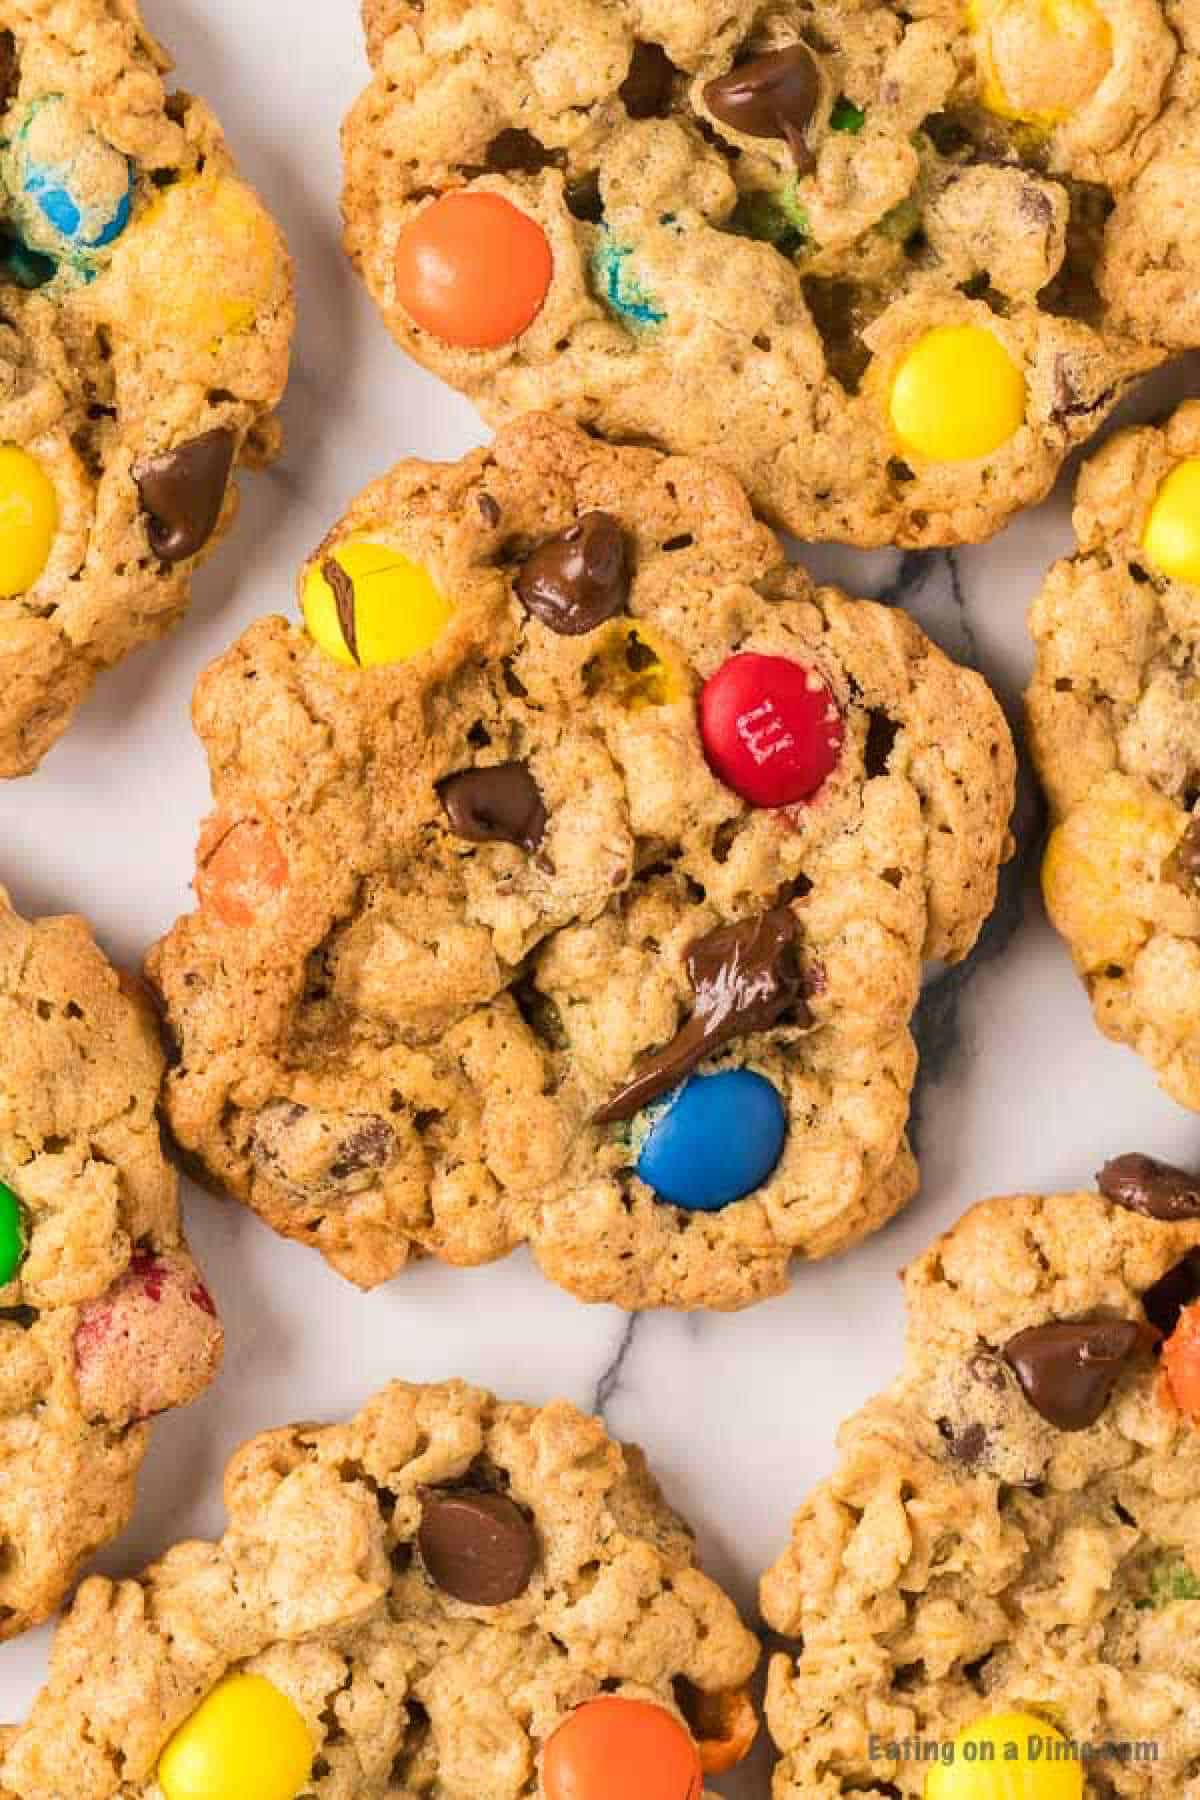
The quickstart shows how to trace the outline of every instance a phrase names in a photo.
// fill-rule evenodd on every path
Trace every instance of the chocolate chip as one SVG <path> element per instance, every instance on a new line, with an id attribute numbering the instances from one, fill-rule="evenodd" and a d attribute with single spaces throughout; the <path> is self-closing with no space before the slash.
<path id="1" fill-rule="evenodd" d="M 496 172 L 536 174 L 548 167 L 563 167 L 566 153 L 561 150 L 549 150 L 532 134 L 522 128 L 505 128 L 490 142 L 486 155 L 486 167 Z"/>
<path id="2" fill-rule="evenodd" d="M 569 636 L 584 635 L 626 608 L 632 578 L 625 537 L 617 520 L 605 512 L 592 510 L 560 534 L 540 545 L 527 559 L 516 581 L 516 591 L 526 609 L 556 634 Z"/>
<path id="3" fill-rule="evenodd" d="M 331 556 L 324 559 L 321 565 L 321 573 L 333 593 L 338 621 L 347 650 L 356 664 L 360 663 L 357 635 L 357 621 L 354 584 L 350 576 L 336 558 Z"/>
<path id="4" fill-rule="evenodd" d="M 456 835 L 473 842 L 507 842 L 532 852 L 541 846 L 548 816 L 537 785 L 524 762 L 508 762 L 496 765 L 466 770 L 445 779 L 438 784 L 438 791 L 450 828 Z"/>
<path id="5" fill-rule="evenodd" d="M 900 725 L 885 712 L 879 709 L 870 711 L 864 753 L 865 771 L 868 779 L 876 779 L 886 774 L 889 759 L 900 729 Z"/>
<path id="6" fill-rule="evenodd" d="M 0 30 L 0 110 L 5 109 L 15 94 L 19 85 L 20 75 L 19 56 L 15 37 L 11 30 Z"/>
<path id="7" fill-rule="evenodd" d="M 604 205 L 597 171 L 591 171 L 576 180 L 568 183 L 563 193 L 568 209 L 574 217 L 582 222 L 600 224 L 604 217 Z"/>
<path id="8" fill-rule="evenodd" d="M 1164 871 L 1166 878 L 1174 884 L 1194 894 L 1200 884 L 1200 817 L 1192 817 L 1179 842 L 1166 860 Z"/>
<path id="9" fill-rule="evenodd" d="M 938 1420 L 938 1430 L 947 1444 L 950 1455 L 958 1462 L 969 1468 L 977 1466 L 982 1460 L 987 1447 L 987 1432 L 982 1424 L 975 1422 L 956 1428 L 945 1418 Z"/>
<path id="10" fill-rule="evenodd" d="M 804 43 L 797 42 L 785 48 L 755 57 L 710 83 L 704 89 L 704 101 L 715 118 L 736 131 L 752 137 L 786 138 L 799 172 L 806 173 L 816 166 L 806 136 L 821 107 L 822 85 L 817 61 Z"/>
<path id="11" fill-rule="evenodd" d="M 465 1604 L 483 1607 L 499 1606 L 517 1599 L 528 1588 L 537 1560 L 537 1544 L 532 1528 L 519 1508 L 503 1494 L 471 1491 L 432 1492 L 425 1494 L 417 1542 L 427 1574 L 439 1589 Z"/>
<path id="12" fill-rule="evenodd" d="M 1200 1249 L 1189 1252 L 1146 1291 L 1143 1297 L 1143 1307 L 1148 1319 L 1165 1340 L 1172 1335 L 1185 1308 L 1200 1300 Z"/>
<path id="13" fill-rule="evenodd" d="M 1200 1179 L 1179 1168 L 1144 1154 L 1129 1153 L 1108 1161 L 1098 1174 L 1097 1185 L 1102 1195 L 1128 1210 L 1158 1221 L 1171 1222 L 1200 1219 Z"/>
<path id="14" fill-rule="evenodd" d="M 629 116 L 634 119 L 663 118 L 669 114 L 674 80 L 678 72 L 661 45 L 653 42 L 637 41 L 634 46 L 628 73 L 618 92 Z"/>
<path id="15" fill-rule="evenodd" d="M 1092 364 L 1068 353 L 1059 353 L 1054 363 L 1053 416 L 1060 421 L 1070 418 L 1087 416 L 1108 406 L 1115 399 L 1116 390 L 1111 383 L 1097 390 L 1089 377 L 1092 373 Z"/>
<path id="16" fill-rule="evenodd" d="M 196 555 L 210 539 L 219 519 L 236 449 L 235 433 L 219 427 L 186 442 L 144 464 L 135 473 L 141 504 L 148 516 L 148 536 L 152 550 L 162 560 L 172 564 Z"/>
<path id="17" fill-rule="evenodd" d="M 340 1141 L 328 1174 L 333 1181 L 342 1182 L 357 1174 L 386 1167 L 394 1158 L 396 1147 L 395 1134 L 386 1121 L 377 1117 L 370 1117 Z"/>
<path id="18" fill-rule="evenodd" d="M 1078 1321 L 1058 1321 L 1021 1331 L 1004 1346 L 1004 1358 L 1012 1368 L 1030 1405 L 1048 1422 L 1064 1432 L 1082 1431 L 1097 1423 L 1125 1366 L 1150 1340 L 1145 1328 L 1129 1320 L 1102 1319 Z"/>
<path id="19" fill-rule="evenodd" d="M 629 1119 L 654 1099 L 677 1085 L 702 1059 L 730 1040 L 770 1028 L 790 1009 L 802 1024 L 812 1023 L 805 997 L 805 977 L 798 951 L 796 922 L 787 906 L 732 925 L 720 927 L 695 941 L 688 950 L 687 967 L 695 992 L 692 1015 L 671 1043 L 645 1058 L 633 1078 L 593 1115 L 598 1125 Z"/>

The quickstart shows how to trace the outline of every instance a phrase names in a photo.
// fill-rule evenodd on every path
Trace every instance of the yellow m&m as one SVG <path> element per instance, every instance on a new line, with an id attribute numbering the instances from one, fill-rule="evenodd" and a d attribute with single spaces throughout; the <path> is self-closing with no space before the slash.
<path id="1" fill-rule="evenodd" d="M 953 1742 L 949 1759 L 931 1769 L 926 1783 L 925 1800 L 1082 1800 L 1084 1789 L 1082 1766 L 1062 1733 L 1037 1715 L 1013 1711 L 985 1718 L 966 1728 Z"/>
<path id="2" fill-rule="evenodd" d="M 157 1779 L 167 1800 L 295 1800 L 310 1778 L 315 1750 L 307 1726 L 293 1703 L 264 1677 L 244 1674 L 225 1678 L 172 1737 L 158 1762 Z"/>
<path id="3" fill-rule="evenodd" d="M 997 336 L 985 327 L 970 325 L 936 327 L 914 343 L 895 373 L 890 398 L 891 423 L 904 450 L 927 461 L 954 462 L 978 459 L 998 449 L 1017 432 L 1025 418 L 1026 392 L 1024 376 Z"/>
<path id="4" fill-rule="evenodd" d="M 1142 537 L 1142 545 L 1150 562 L 1157 571 L 1175 580 L 1200 585 L 1200 458 L 1192 458 L 1178 464 L 1161 484 L 1155 497 Z"/>
<path id="5" fill-rule="evenodd" d="M 1095 0 L 969 0 L 969 21 L 977 36 L 983 105 L 995 115 L 1048 130 L 1065 120 L 1089 99 L 1112 65 L 1112 30 Z"/>
<path id="6" fill-rule="evenodd" d="M 338 546 L 331 555 L 313 564 L 306 575 L 302 604 L 307 627 L 315 642 L 333 659 L 346 665 L 371 666 L 400 663 L 435 644 L 450 618 L 452 607 L 436 587 L 428 571 L 385 544 L 354 539 Z"/>
<path id="7" fill-rule="evenodd" d="M 593 664 L 593 676 L 602 691 L 611 694 L 629 711 L 639 711 L 647 707 L 671 704 L 685 697 L 688 691 L 686 680 L 665 641 L 642 620 L 625 618 L 613 622 L 609 628 L 603 648 Z"/>
<path id="8" fill-rule="evenodd" d="M 58 504 L 54 487 L 39 462 L 27 452 L 12 444 L 0 446 L 0 596 L 8 598 L 21 594 L 34 585 L 46 566 L 58 525 Z"/>

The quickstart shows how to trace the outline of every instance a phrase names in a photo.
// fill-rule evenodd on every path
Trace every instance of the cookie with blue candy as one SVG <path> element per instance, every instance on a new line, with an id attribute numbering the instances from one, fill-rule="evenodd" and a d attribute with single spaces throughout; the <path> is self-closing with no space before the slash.
<path id="1" fill-rule="evenodd" d="M 0 778 L 28 774 L 62 733 L 99 672 L 174 624 L 187 606 L 193 571 L 232 523 L 237 506 L 236 468 L 268 462 L 278 443 L 273 414 L 285 384 L 293 316 L 291 269 L 280 234 L 254 192 L 238 175 L 219 126 L 203 102 L 164 85 L 170 63 L 131 5 L 116 9 L 98 0 L 20 1 L 0 21 L 0 743 Z"/>
<path id="2" fill-rule="evenodd" d="M 200 679 L 194 715 L 210 761 L 215 808 L 198 841 L 198 904 L 149 959 L 178 1050 L 165 1093 L 170 1127 L 194 1161 L 283 1233 L 315 1246 L 347 1277 L 370 1288 L 422 1254 L 477 1265 L 527 1242 L 550 1277 L 584 1298 L 637 1306 L 740 1307 L 781 1291 L 791 1257 L 830 1255 L 875 1230 L 911 1196 L 917 1176 L 905 1133 L 916 1057 L 909 1027 L 925 957 L 964 957 L 992 906 L 1013 797 L 1014 753 L 1001 710 L 978 674 L 954 666 L 902 612 L 814 586 L 754 515 L 737 481 L 714 465 L 602 444 L 564 422 L 533 415 L 455 466 L 404 463 L 363 493 L 301 572 L 298 618 L 261 620 Z"/>

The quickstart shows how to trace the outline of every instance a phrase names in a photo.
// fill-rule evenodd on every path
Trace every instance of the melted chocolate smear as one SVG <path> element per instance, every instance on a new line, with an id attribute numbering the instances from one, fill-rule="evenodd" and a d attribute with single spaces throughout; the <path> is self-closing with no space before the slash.
<path id="1" fill-rule="evenodd" d="M 986 1429 L 981 1423 L 975 1422 L 956 1428 L 945 1418 L 938 1420 L 938 1429 L 946 1443 L 950 1455 L 966 1468 L 975 1468 L 982 1461 L 987 1448 L 988 1441 Z"/>
<path id="2" fill-rule="evenodd" d="M 516 580 L 516 592 L 529 613 L 558 635 L 575 636 L 587 634 L 626 608 L 631 585 L 631 571 L 625 535 L 617 520 L 605 512 L 592 510 L 560 534 L 540 545 L 527 559 Z"/>
<path id="3" fill-rule="evenodd" d="M 1102 1195 L 1130 1211 L 1158 1221 L 1170 1223 L 1200 1219 L 1200 1178 L 1181 1169 L 1144 1154 L 1131 1153 L 1109 1160 L 1099 1172 L 1096 1183 Z"/>
<path id="4" fill-rule="evenodd" d="M 638 40 L 634 47 L 628 72 L 618 92 L 629 116 L 634 119 L 665 118 L 669 114 L 675 76 L 679 73 L 660 44 Z"/>
<path id="5" fill-rule="evenodd" d="M 710 83 L 704 88 L 704 100 L 713 116 L 732 129 L 749 136 L 786 139 L 800 174 L 809 173 L 815 166 L 815 158 L 806 138 L 821 106 L 822 84 L 817 61 L 804 43 L 798 43 L 751 59 Z"/>
<path id="6" fill-rule="evenodd" d="M 152 550 L 163 562 L 176 563 L 196 555 L 209 540 L 219 520 L 236 449 L 235 433 L 220 427 L 196 437 L 145 463 L 135 474 L 141 504 L 148 517 L 148 536 Z"/>
<path id="7" fill-rule="evenodd" d="M 689 949 L 686 966 L 695 991 L 693 1014 L 671 1043 L 646 1057 L 634 1078 L 593 1115 L 598 1125 L 629 1119 L 656 1098 L 676 1086 L 706 1056 L 733 1039 L 770 1028 L 790 1009 L 802 1024 L 812 1023 L 805 996 L 805 977 L 798 950 L 796 923 L 788 907 L 777 907 L 761 916 L 718 928 L 695 941 Z"/>
<path id="8" fill-rule="evenodd" d="M 438 791 L 450 828 L 456 835 L 472 842 L 508 842 L 533 853 L 544 839 L 548 815 L 536 782 L 524 763 L 513 761 L 488 767 L 471 769 L 449 777 L 438 784 Z"/>
<path id="9" fill-rule="evenodd" d="M 1 30 L 0 35 L 0 110 L 6 109 L 16 92 L 19 85 L 20 75 L 19 56 L 15 37 L 11 30 Z"/>
<path id="10" fill-rule="evenodd" d="M 1015 1335 L 1004 1348 L 1004 1357 L 1016 1375 L 1028 1402 L 1047 1422 L 1066 1433 L 1088 1429 L 1099 1420 L 1125 1367 L 1150 1342 L 1145 1328 L 1134 1321 L 1103 1319 L 1087 1321 L 1058 1321 L 1028 1329 Z"/>
<path id="11" fill-rule="evenodd" d="M 355 591 L 352 579 L 335 557 L 329 557 L 322 562 L 321 571 L 333 594 L 339 625 L 347 648 L 355 664 L 360 664 L 357 634 Z"/>

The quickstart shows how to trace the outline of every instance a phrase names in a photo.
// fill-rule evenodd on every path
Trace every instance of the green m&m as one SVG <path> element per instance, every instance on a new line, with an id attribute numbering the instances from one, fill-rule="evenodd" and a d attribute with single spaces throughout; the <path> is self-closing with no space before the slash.
<path id="1" fill-rule="evenodd" d="M 6 1285 L 14 1279 L 24 1259 L 26 1251 L 26 1228 L 24 1210 L 18 1197 L 4 1182 L 0 1180 L 0 1286 Z"/>

